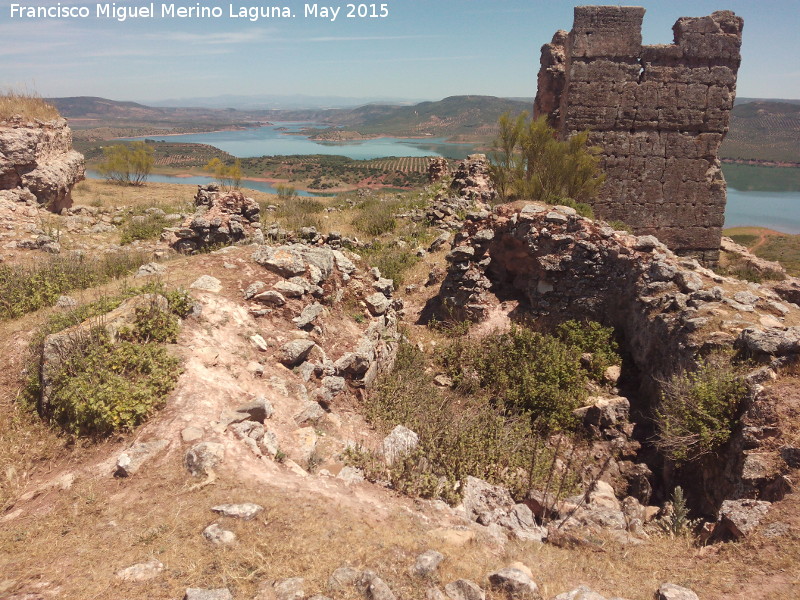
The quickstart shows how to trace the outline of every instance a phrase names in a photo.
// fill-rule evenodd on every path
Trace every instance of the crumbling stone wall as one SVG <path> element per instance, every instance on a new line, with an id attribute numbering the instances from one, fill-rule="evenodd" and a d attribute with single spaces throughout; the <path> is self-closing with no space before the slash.
<path id="1" fill-rule="evenodd" d="M 534 115 L 545 115 L 563 139 L 583 130 L 590 129 L 590 142 L 602 148 L 602 166 L 608 178 L 593 206 L 595 213 L 604 219 L 625 221 L 640 235 L 653 234 L 678 254 L 693 256 L 708 264 L 718 261 L 727 190 L 717 155 L 726 131 L 735 95 L 743 20 L 730 11 L 719 11 L 702 18 L 681 17 L 674 26 L 674 44 L 642 46 L 641 27 L 645 11 L 642 7 L 584 6 L 575 8 L 572 32 L 557 31 L 551 43 L 543 46 Z"/>

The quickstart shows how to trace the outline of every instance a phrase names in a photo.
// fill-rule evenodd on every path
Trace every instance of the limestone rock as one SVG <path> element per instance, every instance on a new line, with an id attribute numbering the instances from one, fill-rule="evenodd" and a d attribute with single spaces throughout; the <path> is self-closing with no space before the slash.
<path id="1" fill-rule="evenodd" d="M 144 563 L 136 564 L 120 570 L 116 572 L 116 577 L 124 581 L 138 582 L 150 580 L 159 576 L 164 571 L 164 565 L 159 561 L 154 559 Z"/>
<path id="2" fill-rule="evenodd" d="M 388 309 L 392 302 L 383 294 L 379 292 L 376 292 L 368 296 L 364 300 L 371 314 L 376 316 L 383 315 Z"/>
<path id="3" fill-rule="evenodd" d="M 281 276 L 288 278 L 305 274 L 306 270 L 306 265 L 300 252 L 295 246 L 283 246 L 274 247 L 266 246 L 260 246 L 255 252 L 252 257 L 254 261 L 269 270 Z"/>
<path id="4" fill-rule="evenodd" d="M 385 462 L 391 466 L 399 459 L 413 451 L 418 446 L 419 438 L 415 432 L 401 425 L 397 425 L 384 439 L 382 443 L 382 449 Z"/>
<path id="5" fill-rule="evenodd" d="M 340 567 L 333 572 L 328 581 L 328 585 L 332 590 L 337 591 L 343 590 L 356 584 L 361 575 L 361 571 L 358 570 L 351 567 Z"/>
<path id="6" fill-rule="evenodd" d="M 128 477 L 136 473 L 144 463 L 168 445 L 168 440 L 155 440 L 151 442 L 144 442 L 136 443 L 128 449 L 118 458 L 114 475 L 117 477 Z"/>
<path id="7" fill-rule="evenodd" d="M 224 460 L 225 449 L 222 444 L 213 442 L 202 442 L 191 447 L 184 456 L 184 464 L 188 471 L 195 477 L 208 474 Z"/>
<path id="8" fill-rule="evenodd" d="M 84 179 L 84 157 L 72 149 L 72 134 L 65 119 L 59 117 L 48 122 L 37 121 L 33 123 L 21 117 L 13 117 L 0 122 L 0 190 L 12 190 L 22 196 L 33 196 L 38 203 L 56 213 L 72 206 L 71 193 L 74 185 Z"/>
<path id="9" fill-rule="evenodd" d="M 450 600 L 485 600 L 485 594 L 481 588 L 475 583 L 466 579 L 459 579 L 445 586 L 445 592 Z"/>
<path id="10" fill-rule="evenodd" d="M 279 359 L 281 363 L 290 368 L 299 364 L 305 360 L 311 351 L 316 345 L 313 341 L 306 339 L 298 339 L 287 343 L 282 346 L 279 353 Z"/>
<path id="11" fill-rule="evenodd" d="M 212 507 L 211 510 L 224 516 L 228 517 L 241 519 L 247 521 L 254 519 L 263 509 L 263 507 L 257 504 L 251 503 L 243 503 L 241 504 L 223 504 Z"/>
<path id="12" fill-rule="evenodd" d="M 203 536 L 210 542 L 216 545 L 226 545 L 234 543 L 236 540 L 236 535 L 231 531 L 223 529 L 219 524 L 213 523 L 204 529 Z"/>
<path id="13" fill-rule="evenodd" d="M 310 328 L 310 326 L 314 324 L 318 317 L 324 313 L 325 309 L 321 304 L 315 302 L 315 303 L 305 306 L 299 316 L 294 318 L 293 321 L 296 325 L 298 329 L 303 329 Z"/>
<path id="14" fill-rule="evenodd" d="M 463 485 L 463 497 L 462 504 L 468 518 L 484 525 L 489 525 L 496 522 L 503 515 L 507 514 L 514 506 L 513 500 L 508 490 L 500 486 L 494 486 L 480 479 L 468 475 Z"/>
<path id="15" fill-rule="evenodd" d="M 427 550 L 427 551 L 419 555 L 416 560 L 411 572 L 418 577 L 430 577 L 434 575 L 439 565 L 445 558 L 442 554 L 434 550 Z"/>
<path id="16" fill-rule="evenodd" d="M 541 597 L 537 584 L 532 580 L 530 576 L 521 570 L 516 568 L 509 567 L 492 573 L 488 575 L 489 582 L 493 589 L 505 592 L 509 597 L 516 598 L 525 598 L 540 599 Z"/>
<path id="17" fill-rule="evenodd" d="M 183 600 L 233 600 L 233 597 L 230 591 L 226 588 L 207 589 L 203 588 L 187 588 Z"/>
<path id="18" fill-rule="evenodd" d="M 784 356 L 783 355 L 800 353 L 800 327 L 779 328 L 775 327 L 767 328 L 749 327 L 742 330 L 737 341 L 737 345 L 754 354 L 759 355 Z"/>
<path id="19" fill-rule="evenodd" d="M 191 284 L 190 288 L 209 292 L 218 293 L 222 290 L 222 284 L 220 280 L 210 275 L 203 275 Z"/>
<path id="20" fill-rule="evenodd" d="M 699 600 L 698 597 L 692 590 L 670 583 L 663 583 L 656 592 L 656 600 Z"/>
<path id="21" fill-rule="evenodd" d="M 573 590 L 558 595 L 552 600 L 606 600 L 606 598 L 595 592 L 586 586 L 580 586 Z"/>
<path id="22" fill-rule="evenodd" d="M 303 577 L 294 577 L 275 581 L 272 585 L 273 590 L 276 600 L 303 600 L 305 593 L 304 589 L 305 581 Z"/>
<path id="23" fill-rule="evenodd" d="M 771 505 L 769 502 L 749 499 L 742 499 L 738 500 L 725 500 L 720 509 L 717 526 L 714 531 L 714 537 L 722 539 L 728 535 L 737 540 L 741 539 L 752 533 L 767 513 Z"/>
<path id="24" fill-rule="evenodd" d="M 252 297 L 253 300 L 262 304 L 269 306 L 280 307 L 286 305 L 286 299 L 280 292 L 273 290 L 268 290 L 257 294 Z"/>

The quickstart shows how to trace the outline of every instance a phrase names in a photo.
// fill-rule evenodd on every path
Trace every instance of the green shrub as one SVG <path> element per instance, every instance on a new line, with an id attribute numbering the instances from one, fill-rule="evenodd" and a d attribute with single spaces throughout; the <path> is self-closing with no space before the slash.
<path id="1" fill-rule="evenodd" d="M 41 328 L 35 332 L 29 347 L 28 381 L 22 396 L 26 404 L 32 408 L 39 405 L 41 396 L 41 358 L 46 336 L 95 318 L 102 324 L 102 316 L 119 306 L 125 299 L 147 293 L 161 294 L 168 299 L 169 311 L 162 311 L 155 302 L 148 306 L 136 308 L 134 325 L 118 332 L 118 340 L 112 342 L 103 328 L 97 327 L 79 338 L 59 367 L 59 372 L 53 376 L 54 385 L 50 395 L 48 413 L 42 415 L 51 419 L 71 434 L 101 436 L 119 429 L 132 429 L 162 404 L 163 398 L 172 388 L 180 372 L 177 359 L 171 356 L 162 343 L 175 341 L 179 328 L 178 316 L 186 316 L 192 308 L 191 297 L 182 289 L 168 289 L 160 282 L 153 282 L 139 288 L 129 288 L 116 297 L 103 297 L 94 302 L 63 312 L 53 314 Z"/>
<path id="2" fill-rule="evenodd" d="M 152 146 L 140 141 L 118 144 L 103 148 L 104 160 L 97 166 L 98 170 L 108 181 L 124 185 L 140 186 L 144 184 L 148 178 L 154 162 L 153 154 L 154 150 Z"/>
<path id="3" fill-rule="evenodd" d="M 588 369 L 590 376 L 597 381 L 602 381 L 605 370 L 610 366 L 621 363 L 621 359 L 618 353 L 618 345 L 613 338 L 614 334 L 613 328 L 603 326 L 599 323 L 594 321 L 584 322 L 569 320 L 558 325 L 556 332 L 557 337 L 569 346 L 576 348 L 582 353 L 590 353 L 592 357 Z"/>
<path id="4" fill-rule="evenodd" d="M 318 229 L 322 228 L 322 221 L 318 215 L 324 211 L 325 205 L 319 201 L 312 198 L 297 196 L 293 188 L 288 188 L 281 194 L 281 189 L 279 185 L 279 200 L 281 201 L 274 215 L 283 225 L 286 228 L 291 231 L 298 231 L 304 227 L 314 227 Z M 265 212 L 265 216 L 269 214 Z"/>
<path id="5" fill-rule="evenodd" d="M 156 343 L 139 344 L 128 341 L 112 342 L 104 330 L 97 328 L 84 338 L 63 362 L 53 380 L 52 390 L 49 398 L 53 420 L 74 435 L 106 435 L 119 429 L 131 429 L 138 425 L 163 403 L 163 399 L 173 387 L 180 372 L 179 361 L 162 346 Z"/>
<path id="6" fill-rule="evenodd" d="M 508 487 L 517 498 L 523 497 L 533 485 L 543 485 L 552 470 L 554 452 L 537 438 L 527 416 L 511 415 L 481 397 L 468 398 L 454 395 L 436 386 L 423 353 L 411 344 L 401 342 L 393 370 L 380 376 L 364 402 L 365 417 L 386 433 L 399 423 L 415 431 L 419 437 L 419 448 L 388 468 L 373 454 L 360 448 L 351 449 L 345 454 L 349 463 L 364 469 L 368 478 L 388 480 L 395 489 L 409 495 L 440 498 L 452 503 L 460 499 L 460 483 L 469 475 Z M 567 469 L 563 472 L 562 489 L 571 489 L 574 474 Z"/>
<path id="7" fill-rule="evenodd" d="M 565 198 L 579 204 L 594 197 L 604 182 L 604 177 L 599 168 L 599 153 L 593 148 L 588 146 L 588 132 L 581 132 L 564 141 L 557 140 L 555 130 L 547 124 L 544 117 L 530 121 L 526 112 L 513 119 L 507 112 L 499 120 L 500 133 L 494 144 L 494 151 L 490 155 L 491 164 L 490 173 L 497 190 L 500 201 L 523 199 L 536 200 L 552 204 L 565 203 Z"/>
<path id="8" fill-rule="evenodd" d="M 586 396 L 586 375 L 581 367 L 581 351 L 553 336 L 540 333 L 523 326 L 515 326 L 507 333 L 490 335 L 479 340 L 469 338 L 457 340 L 442 353 L 443 365 L 456 383 L 465 391 L 486 390 L 498 406 L 517 414 L 525 414 L 544 427 L 559 429 L 573 426 L 575 419 L 571 412 L 581 405 Z"/>
<path id="9" fill-rule="evenodd" d="M 56 303 L 59 296 L 75 289 L 85 289 L 126 275 L 146 261 L 145 254 L 137 252 L 120 252 L 98 258 L 55 256 L 46 258 L 27 266 L 0 266 L 0 319 L 11 319 Z"/>
<path id="10" fill-rule="evenodd" d="M 125 245 L 137 240 L 147 240 L 159 238 L 164 228 L 171 224 L 164 217 L 158 214 L 149 214 L 147 215 L 139 215 L 138 218 L 131 218 L 125 223 L 121 230 L 121 235 L 120 244 Z"/>
<path id="11" fill-rule="evenodd" d="M 370 266 L 377 267 L 380 271 L 382 276 L 393 280 L 395 290 L 402 286 L 405 280 L 405 273 L 416 264 L 419 262 L 420 258 L 415 255 L 411 250 L 394 245 L 386 245 L 376 242 L 369 248 L 360 251 L 363 257 Z"/>
<path id="12" fill-rule="evenodd" d="M 728 357 L 722 354 L 715 354 L 700 363 L 695 371 L 678 373 L 662 384 L 661 401 L 656 413 L 658 432 L 656 447 L 677 463 L 695 460 L 704 455 L 714 452 L 730 440 L 739 407 L 747 392 L 746 385 Z"/>

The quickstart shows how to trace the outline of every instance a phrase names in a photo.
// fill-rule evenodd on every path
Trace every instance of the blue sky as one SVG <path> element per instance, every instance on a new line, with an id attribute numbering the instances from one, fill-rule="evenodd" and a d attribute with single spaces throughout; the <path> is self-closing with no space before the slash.
<path id="1" fill-rule="evenodd" d="M 461 94 L 535 96 L 540 46 L 558 29 L 570 29 L 574 3 L 557 0 L 388 0 L 388 18 L 345 18 L 347 3 L 318 5 L 342 7 L 336 22 L 303 17 L 304 2 L 283 0 L 298 16 L 293 19 L 251 21 L 228 18 L 228 6 L 261 6 L 273 0 L 185 0 L 175 5 L 223 7 L 223 19 L 131 19 L 123 23 L 106 19 L 10 19 L 10 0 L 0 0 L 0 87 L 25 87 L 46 96 L 96 95 L 119 100 L 153 101 L 158 99 L 224 95 L 297 94 L 323 96 L 421 98 L 434 99 Z M 745 19 L 742 67 L 739 76 L 739 96 L 800 98 L 800 8 L 798 0 L 640 1 L 645 8 L 644 43 L 671 43 L 671 26 L 680 16 L 698 16 L 729 8 Z M 97 2 L 62 0 L 61 6 L 88 6 L 93 14 Z M 149 1 L 117 0 L 117 6 L 148 6 Z M 55 6 L 56 0 L 31 0 L 30 6 Z"/>

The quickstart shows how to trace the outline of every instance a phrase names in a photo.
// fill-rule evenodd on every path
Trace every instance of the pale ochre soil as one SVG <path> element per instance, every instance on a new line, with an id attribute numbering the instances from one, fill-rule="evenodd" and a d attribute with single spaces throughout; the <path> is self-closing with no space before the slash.
<path id="1" fill-rule="evenodd" d="M 302 405 L 299 376 L 278 364 L 270 352 L 293 333 L 290 318 L 300 309 L 294 300 L 275 316 L 257 320 L 248 314 L 240 291 L 257 278 L 267 282 L 271 276 L 249 259 L 251 249 L 241 248 L 228 253 L 185 257 L 167 262 L 166 284 L 187 286 L 200 275 L 211 274 L 224 282 L 222 293 L 192 292 L 204 307 L 199 317 L 186 320 L 175 349 L 186 368 L 165 408 L 141 429 L 99 443 L 71 444 L 14 403 L 25 364 L 24 350 L 29 334 L 52 308 L 0 326 L 0 599 L 30 592 L 40 598 L 111 599 L 132 598 L 177 599 L 187 587 L 229 587 L 236 598 L 252 598 L 260 581 L 303 575 L 308 596 L 322 593 L 337 598 L 357 598 L 356 592 L 330 592 L 326 582 L 333 569 L 345 565 L 376 570 L 400 598 L 423 598 L 426 587 L 466 577 L 486 586 L 485 575 L 516 560 L 528 565 L 547 599 L 584 583 L 607 597 L 649 600 L 659 585 L 667 580 L 694 589 L 702 599 L 794 600 L 800 579 L 800 503 L 797 493 L 776 504 L 758 533 L 742 543 L 699 548 L 686 539 L 654 537 L 640 547 L 598 538 L 599 547 L 569 550 L 533 543 L 510 542 L 504 546 L 463 523 L 442 504 L 410 499 L 369 483 L 351 484 L 256 457 L 231 434 L 213 426 L 221 411 L 265 394 L 277 407 L 272 422 L 291 457 L 302 467 L 302 445 L 292 418 Z M 333 405 L 333 416 L 314 429 L 328 455 L 322 467 L 334 472 L 340 464 L 334 457 L 344 439 L 374 446 L 379 438 L 357 413 L 358 399 L 339 397 Z M 201 487 L 182 467 L 181 429 L 190 424 L 203 426 L 206 438 L 226 444 L 226 459 L 212 483 Z M 333 359 L 346 350 L 364 327 L 352 320 L 352 307 L 334 306 L 327 317 L 321 345 Z M 169 447 L 128 480 L 111 477 L 116 457 L 134 441 L 169 439 Z M 115 570 L 156 557 L 167 567 L 160 577 L 147 583 L 123 583 L 114 577 Z M 446 555 L 436 582 L 420 582 L 407 572 L 417 554 L 432 547 Z M 254 521 L 243 522 L 217 517 L 209 508 L 222 502 L 260 503 L 266 509 Z M 213 547 L 200 534 L 213 521 L 236 533 L 239 541 L 230 548 Z M 775 385 L 776 394 L 789 398 L 786 419 L 795 418 L 797 381 L 789 378 Z M 407 296 L 409 324 L 438 285 Z M 411 273 L 408 283 L 422 284 L 432 262 L 443 263 L 441 251 Z M 410 325 L 409 335 L 430 345 L 437 336 L 422 327 Z M 272 345 L 268 353 L 259 352 L 247 339 L 258 332 Z M 773 539 L 766 535 L 769 523 L 787 523 L 787 532 Z M 264 377 L 254 379 L 250 367 L 255 361 L 264 365 Z M 498 307 L 493 322 L 502 327 L 508 307 Z M 75 294 L 89 299 L 100 291 Z"/>

